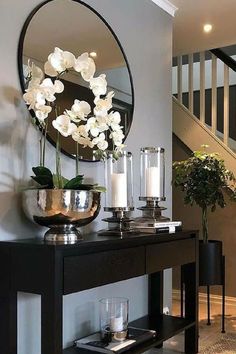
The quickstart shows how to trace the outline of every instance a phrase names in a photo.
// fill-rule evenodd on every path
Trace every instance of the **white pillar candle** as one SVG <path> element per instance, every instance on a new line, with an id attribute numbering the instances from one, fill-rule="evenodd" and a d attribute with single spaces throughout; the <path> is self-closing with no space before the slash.
<path id="1" fill-rule="evenodd" d="M 160 197 L 160 177 L 159 168 L 157 167 L 148 167 L 150 168 L 146 168 L 146 197 Z"/>
<path id="2" fill-rule="evenodd" d="M 124 173 L 113 173 L 111 176 L 111 183 L 112 205 L 110 206 L 115 207 L 127 207 L 127 185 L 126 174 Z"/>
<path id="3" fill-rule="evenodd" d="M 119 332 L 123 330 L 123 317 L 119 317 L 115 318 L 116 317 L 112 318 L 111 319 L 111 331 L 114 332 Z"/>

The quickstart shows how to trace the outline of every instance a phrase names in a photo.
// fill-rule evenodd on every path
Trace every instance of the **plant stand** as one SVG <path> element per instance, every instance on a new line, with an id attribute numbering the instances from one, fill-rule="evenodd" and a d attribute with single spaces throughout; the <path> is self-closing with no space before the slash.
<path id="1" fill-rule="evenodd" d="M 202 286 L 206 286 L 207 290 L 207 326 L 211 325 L 210 314 L 210 287 L 213 285 L 218 285 L 222 286 L 222 308 L 221 333 L 225 333 L 225 256 L 222 256 L 221 267 L 220 281 L 215 284 L 206 285 L 202 285 Z M 184 317 L 184 292 L 185 284 L 184 275 L 182 271 L 181 272 L 181 281 L 180 279 L 181 287 L 180 292 L 181 300 L 180 298 L 181 306 L 181 317 Z"/>

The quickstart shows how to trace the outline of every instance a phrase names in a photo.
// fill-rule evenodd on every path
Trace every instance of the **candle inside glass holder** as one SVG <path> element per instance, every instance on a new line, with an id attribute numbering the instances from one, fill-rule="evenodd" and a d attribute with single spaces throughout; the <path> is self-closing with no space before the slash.
<path id="1" fill-rule="evenodd" d="M 123 151 L 118 159 L 115 159 L 112 154 L 109 154 L 105 162 L 105 183 L 106 187 L 105 202 L 105 206 L 109 208 L 125 208 L 133 206 L 133 194 L 132 171 L 132 153 Z"/>
<path id="2" fill-rule="evenodd" d="M 100 305 L 100 323 L 101 337 L 102 341 L 107 342 L 114 340 L 118 341 L 122 341 L 126 339 L 128 330 L 128 310 L 129 300 L 125 298 L 115 297 L 111 298 L 104 298 L 99 301 Z"/>
<path id="3" fill-rule="evenodd" d="M 153 198 L 157 200 L 164 200 L 165 198 L 164 192 L 165 172 L 164 149 L 159 147 L 157 148 L 151 147 L 141 148 L 140 163 L 140 173 L 141 171 L 140 178 L 141 178 L 140 183 L 140 198 L 142 199 L 149 198 Z"/>

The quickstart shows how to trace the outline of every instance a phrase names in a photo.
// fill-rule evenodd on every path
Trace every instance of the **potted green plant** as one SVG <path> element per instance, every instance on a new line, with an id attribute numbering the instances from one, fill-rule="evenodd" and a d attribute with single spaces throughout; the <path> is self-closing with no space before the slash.
<path id="1" fill-rule="evenodd" d="M 222 248 L 222 241 L 209 240 L 208 221 L 208 215 L 209 211 L 214 212 L 217 206 L 224 208 L 226 204 L 223 191 L 228 189 L 232 191 L 232 196 L 235 196 L 235 178 L 232 172 L 226 168 L 224 162 L 220 157 L 218 153 L 208 153 L 206 150 L 208 146 L 203 144 L 201 151 L 194 151 L 190 157 L 184 161 L 174 162 L 173 167 L 174 171 L 173 184 L 175 187 L 180 188 L 185 194 L 183 203 L 193 205 L 195 204 L 201 208 L 202 220 L 202 240 L 199 245 L 199 285 L 210 285 L 217 284 L 221 276 Z"/>

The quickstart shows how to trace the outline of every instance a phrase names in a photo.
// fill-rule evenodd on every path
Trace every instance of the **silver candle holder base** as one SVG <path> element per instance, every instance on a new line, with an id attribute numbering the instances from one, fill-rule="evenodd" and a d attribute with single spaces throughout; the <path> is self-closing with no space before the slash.
<path id="1" fill-rule="evenodd" d="M 156 224 L 169 222 L 169 218 L 162 215 L 162 212 L 167 209 L 166 208 L 161 206 L 159 206 L 159 202 L 165 200 L 165 198 L 145 197 L 139 197 L 139 200 L 143 200 L 146 201 L 146 205 L 138 208 L 138 209 L 142 211 L 142 216 L 140 217 L 135 218 L 134 223 L 134 227 L 142 231 L 142 230 L 151 229 L 156 229 L 158 225 Z"/>
<path id="2" fill-rule="evenodd" d="M 138 232 L 133 226 L 133 220 L 130 216 L 130 212 L 134 210 L 134 207 L 117 208 L 115 207 L 105 207 L 103 211 L 112 212 L 112 216 L 111 217 L 102 219 L 104 221 L 108 223 L 108 229 L 99 230 L 98 235 L 105 236 L 109 236 L 122 237 L 134 234 L 137 234 Z"/>

